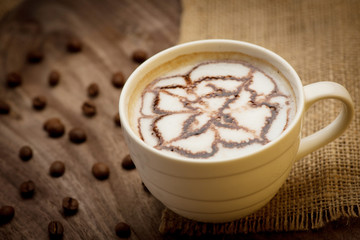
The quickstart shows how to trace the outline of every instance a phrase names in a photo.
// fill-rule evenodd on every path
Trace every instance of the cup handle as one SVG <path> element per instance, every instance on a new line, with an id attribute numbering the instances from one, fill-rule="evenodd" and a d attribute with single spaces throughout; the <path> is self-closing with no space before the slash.
<path id="1" fill-rule="evenodd" d="M 341 101 L 343 104 L 341 111 L 335 120 L 328 125 L 322 129 L 308 136 L 301 139 L 299 148 L 296 157 L 296 161 L 302 158 L 308 154 L 314 151 L 332 141 L 341 135 L 349 125 L 354 115 L 354 106 L 353 102 L 349 93 L 342 85 L 332 82 L 323 81 L 311 84 L 304 87 L 305 103 L 305 112 L 316 102 L 320 100 L 329 99 L 335 99 Z"/>

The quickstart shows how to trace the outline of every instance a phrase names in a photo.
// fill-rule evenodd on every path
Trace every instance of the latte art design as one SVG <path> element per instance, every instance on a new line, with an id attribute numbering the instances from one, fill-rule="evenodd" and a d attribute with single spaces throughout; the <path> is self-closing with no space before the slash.
<path id="1" fill-rule="evenodd" d="M 157 78 L 146 87 L 142 94 L 137 121 L 139 134 L 143 141 L 157 149 L 189 158 L 214 158 L 222 152 L 223 157 L 237 156 L 240 149 L 252 150 L 263 146 L 278 136 L 286 129 L 293 113 L 291 109 L 295 105 L 288 91 L 283 92 L 276 81 L 262 70 L 246 62 L 238 61 L 209 61 L 197 64 L 183 74 L 178 74 Z"/>

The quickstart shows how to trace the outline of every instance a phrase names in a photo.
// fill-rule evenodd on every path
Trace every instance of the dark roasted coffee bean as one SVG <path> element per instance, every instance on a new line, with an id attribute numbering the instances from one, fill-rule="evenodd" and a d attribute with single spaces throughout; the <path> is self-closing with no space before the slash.
<path id="1" fill-rule="evenodd" d="M 59 177 L 63 175 L 65 171 L 65 164 L 61 161 L 57 161 L 53 162 L 50 166 L 49 172 L 52 177 Z"/>
<path id="2" fill-rule="evenodd" d="M 34 49 L 34 50 L 29 51 L 27 55 L 27 61 L 30 63 L 38 63 L 42 61 L 44 57 L 44 56 L 42 51 L 38 49 Z"/>
<path id="3" fill-rule="evenodd" d="M 135 165 L 132 160 L 130 155 L 127 155 L 123 158 L 122 163 L 122 167 L 127 170 L 130 170 L 135 168 Z"/>
<path id="4" fill-rule="evenodd" d="M 138 49 L 139 50 L 135 50 L 132 54 L 132 57 L 133 61 L 138 62 L 136 63 L 141 63 L 145 61 L 146 59 L 147 61 L 148 55 L 144 50 Z"/>
<path id="5" fill-rule="evenodd" d="M 58 123 L 50 124 L 47 129 L 48 135 L 53 138 L 57 138 L 62 136 L 65 132 L 65 128 L 63 124 L 60 122 Z"/>
<path id="6" fill-rule="evenodd" d="M 64 198 L 62 204 L 64 215 L 74 215 L 78 210 L 79 204 L 77 200 L 73 198 L 69 197 L 65 197 L 67 198 Z"/>
<path id="7" fill-rule="evenodd" d="M 79 39 L 73 38 L 71 39 L 69 39 L 67 43 L 67 51 L 72 53 L 76 53 L 81 51 L 82 49 L 82 43 Z"/>
<path id="8" fill-rule="evenodd" d="M 3 100 L 0 99 L 0 114 L 7 114 L 10 112 L 10 108 L 11 109 L 9 104 Z"/>
<path id="9" fill-rule="evenodd" d="M 115 227 L 115 231 L 117 236 L 121 238 L 126 238 L 130 237 L 131 233 L 131 231 L 130 227 L 127 223 L 123 222 L 118 223 Z"/>
<path id="10" fill-rule="evenodd" d="M 111 81 L 114 87 L 118 88 L 122 88 L 124 86 L 125 82 L 125 78 L 122 72 L 118 72 L 114 74 L 113 75 Z"/>
<path id="11" fill-rule="evenodd" d="M 60 222 L 56 221 L 51 221 L 48 225 L 48 230 L 49 238 L 52 240 L 59 240 L 63 238 L 64 230 L 63 226 Z"/>
<path id="12" fill-rule="evenodd" d="M 55 123 L 61 123 L 60 119 L 56 118 L 51 118 L 47 120 L 46 120 L 44 124 L 43 123 L 43 128 L 46 132 L 47 131 L 49 126 Z"/>
<path id="13" fill-rule="evenodd" d="M 28 146 L 24 146 L 20 148 L 19 152 L 19 156 L 23 161 L 27 161 L 31 159 L 33 155 L 33 153 L 32 149 Z"/>
<path id="14" fill-rule="evenodd" d="M 116 115 L 115 113 L 114 119 L 113 119 L 116 126 L 117 126 L 121 127 L 121 123 L 119 113 L 117 113 Z"/>
<path id="15" fill-rule="evenodd" d="M 52 70 L 49 75 L 48 77 L 48 81 L 49 85 L 53 87 L 57 85 L 59 82 L 61 77 L 59 72 L 56 70 Z"/>
<path id="16" fill-rule="evenodd" d="M 94 83 L 93 83 L 89 85 L 87 89 L 88 96 L 90 97 L 94 97 L 98 96 L 99 92 L 99 88 L 98 84 Z"/>
<path id="17" fill-rule="evenodd" d="M 85 142 L 87 138 L 86 134 L 84 130 L 80 128 L 73 128 L 69 133 L 69 139 L 71 142 L 79 144 Z"/>
<path id="18" fill-rule="evenodd" d="M 22 83 L 22 77 L 19 73 L 15 72 L 10 72 L 12 73 L 8 73 L 6 77 L 6 82 L 8 87 L 13 88 L 14 88 L 21 85 Z"/>
<path id="19" fill-rule="evenodd" d="M 108 178 L 110 173 L 110 169 L 109 168 L 105 163 L 99 162 L 97 163 L 95 163 L 92 168 L 92 172 L 95 177 L 100 180 L 104 180 Z"/>
<path id="20" fill-rule="evenodd" d="M 11 221 L 14 216 L 15 212 L 15 209 L 11 206 L 10 206 L 5 205 L 0 208 L 0 225 L 5 224 Z"/>
<path id="21" fill-rule="evenodd" d="M 53 118 L 49 119 L 44 123 L 43 128 L 47 131 L 49 136 L 55 138 L 61 137 L 65 132 L 65 127 L 62 123 L 58 118 Z"/>
<path id="22" fill-rule="evenodd" d="M 30 198 L 34 195 L 35 189 L 35 185 L 33 181 L 29 180 L 30 181 L 23 182 L 20 186 L 20 193 L 23 198 Z"/>
<path id="23" fill-rule="evenodd" d="M 34 98 L 32 104 L 33 104 L 33 108 L 37 110 L 41 110 L 44 109 L 47 103 L 47 101 L 45 97 L 43 96 L 38 96 Z"/>
<path id="24" fill-rule="evenodd" d="M 91 117 L 95 115 L 96 115 L 96 108 L 95 104 L 89 101 L 87 101 L 83 103 L 82 108 L 83 114 L 86 116 Z"/>

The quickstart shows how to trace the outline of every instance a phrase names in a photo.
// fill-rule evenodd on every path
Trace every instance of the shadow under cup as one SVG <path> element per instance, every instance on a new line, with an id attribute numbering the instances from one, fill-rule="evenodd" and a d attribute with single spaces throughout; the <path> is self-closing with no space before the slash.
<path id="1" fill-rule="evenodd" d="M 119 105 L 120 118 L 125 140 L 128 146 L 130 153 L 143 182 L 154 196 L 170 209 L 182 216 L 199 221 L 208 222 L 225 222 L 240 218 L 254 212 L 270 201 L 285 181 L 295 160 L 300 141 L 301 122 L 304 110 L 304 92 L 300 79 L 294 69 L 283 59 L 274 53 L 261 47 L 244 42 L 229 40 L 204 40 L 182 44 L 168 49 L 153 56 L 136 69 L 127 81 L 121 93 Z M 289 82 L 294 92 L 296 100 L 297 111 L 292 121 L 281 135 L 255 152 L 237 158 L 220 160 L 190 160 L 179 157 L 173 157 L 165 154 L 144 143 L 132 129 L 129 122 L 129 111 L 132 105 L 131 96 L 136 90 L 140 80 L 153 69 L 181 55 L 194 53 L 195 52 L 239 52 L 268 62 L 278 69 Z"/>

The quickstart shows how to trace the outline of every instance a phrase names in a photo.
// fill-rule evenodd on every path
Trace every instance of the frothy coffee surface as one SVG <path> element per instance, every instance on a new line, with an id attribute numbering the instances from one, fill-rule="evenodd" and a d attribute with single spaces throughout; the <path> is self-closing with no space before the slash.
<path id="1" fill-rule="evenodd" d="M 199 59 L 199 61 L 179 64 L 178 68 L 161 74 L 150 81 L 139 95 L 138 100 L 132 113 L 133 128 L 144 142 L 157 149 L 167 153 L 193 159 L 226 159 L 240 156 L 255 151 L 276 138 L 286 129 L 296 112 L 296 106 L 293 92 L 287 80 L 270 65 L 253 59 L 249 57 L 244 59 Z"/>

